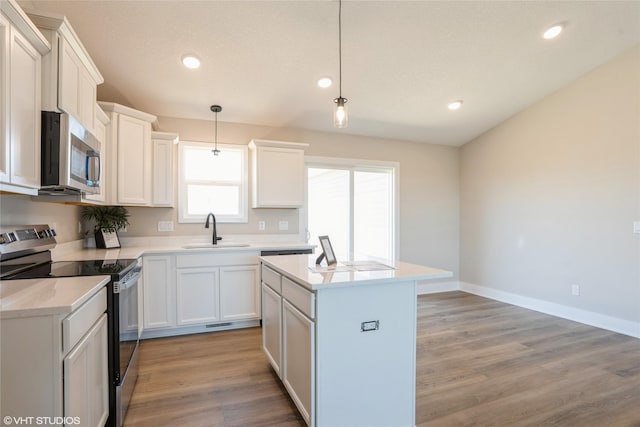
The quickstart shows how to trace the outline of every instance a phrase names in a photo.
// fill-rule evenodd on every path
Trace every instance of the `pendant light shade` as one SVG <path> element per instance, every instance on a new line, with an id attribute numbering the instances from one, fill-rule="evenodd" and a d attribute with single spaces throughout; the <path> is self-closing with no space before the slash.
<path id="1" fill-rule="evenodd" d="M 213 156 L 218 156 L 220 152 L 220 150 L 218 150 L 217 143 L 217 113 L 221 111 L 222 111 L 222 107 L 218 105 L 213 105 L 210 107 L 211 111 L 215 113 L 215 122 L 214 145 L 215 143 L 214 148 L 211 152 L 215 155 Z"/>
<path id="2" fill-rule="evenodd" d="M 347 127 L 348 123 L 348 112 L 346 104 L 348 100 L 345 98 L 340 97 L 334 99 L 335 106 L 334 113 L 334 126 L 337 128 L 343 128 Z"/>
<path id="3" fill-rule="evenodd" d="M 334 126 L 337 128 L 343 128 L 347 127 L 348 121 L 348 113 L 346 105 L 348 100 L 342 96 L 341 87 L 342 89 L 342 44 L 341 40 L 342 26 L 341 20 L 342 10 L 342 0 L 339 0 L 339 17 L 338 15 L 339 30 L 339 97 L 334 99 L 335 106 L 334 113 Z"/>

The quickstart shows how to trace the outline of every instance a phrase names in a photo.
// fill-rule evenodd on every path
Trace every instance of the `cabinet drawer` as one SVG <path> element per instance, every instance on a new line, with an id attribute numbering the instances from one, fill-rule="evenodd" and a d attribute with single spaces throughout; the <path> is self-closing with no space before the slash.
<path id="1" fill-rule="evenodd" d="M 106 310 L 106 287 L 103 287 L 100 291 L 78 309 L 62 321 L 63 353 L 65 354 L 75 346 L 75 345 L 95 323 Z"/>
<path id="2" fill-rule="evenodd" d="M 258 256 L 258 252 L 251 251 L 243 252 L 236 252 L 214 253 L 208 252 L 204 253 L 177 255 L 176 258 L 176 267 L 179 268 L 204 267 L 234 265 L 256 265 L 259 263 Z"/>
<path id="3" fill-rule="evenodd" d="M 266 283 L 269 287 L 276 291 L 278 294 L 282 294 L 281 285 L 281 275 L 268 267 L 262 266 L 261 278 L 262 282 Z"/>
<path id="4" fill-rule="evenodd" d="M 282 296 L 307 316 L 311 319 L 315 319 L 315 295 L 289 279 L 286 277 L 282 277 Z"/>

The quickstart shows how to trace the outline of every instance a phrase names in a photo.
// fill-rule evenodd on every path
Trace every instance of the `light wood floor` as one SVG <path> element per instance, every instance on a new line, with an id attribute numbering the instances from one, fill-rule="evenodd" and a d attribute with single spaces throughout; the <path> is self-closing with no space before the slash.
<path id="1" fill-rule="evenodd" d="M 451 292 L 418 297 L 418 329 L 416 422 L 418 426 L 574 426 L 587 427 L 640 426 L 640 340 L 460 292 Z M 259 328 L 142 341 L 140 374 L 124 427 L 153 426 L 303 426 L 304 422 L 262 354 Z"/>

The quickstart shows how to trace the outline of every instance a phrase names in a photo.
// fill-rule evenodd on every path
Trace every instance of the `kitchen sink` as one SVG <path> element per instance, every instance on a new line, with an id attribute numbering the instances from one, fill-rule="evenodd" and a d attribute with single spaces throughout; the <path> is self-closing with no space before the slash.
<path id="1" fill-rule="evenodd" d="M 187 244 L 182 246 L 182 248 L 187 249 L 202 249 L 206 248 L 207 249 L 226 248 L 245 247 L 249 247 L 250 245 L 246 243 L 219 243 L 216 245 L 209 243 L 193 243 Z"/>

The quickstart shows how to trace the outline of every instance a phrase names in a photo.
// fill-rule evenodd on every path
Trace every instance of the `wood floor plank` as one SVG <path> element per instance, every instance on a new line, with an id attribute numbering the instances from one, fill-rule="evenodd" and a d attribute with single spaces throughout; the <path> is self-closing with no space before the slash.
<path id="1" fill-rule="evenodd" d="M 416 422 L 418 427 L 515 426 L 640 427 L 640 340 L 461 292 L 449 292 L 418 297 L 416 401 Z M 259 328 L 142 341 L 140 374 L 124 427 L 169 426 L 243 426 L 305 426 L 304 422 L 262 352 Z"/>

